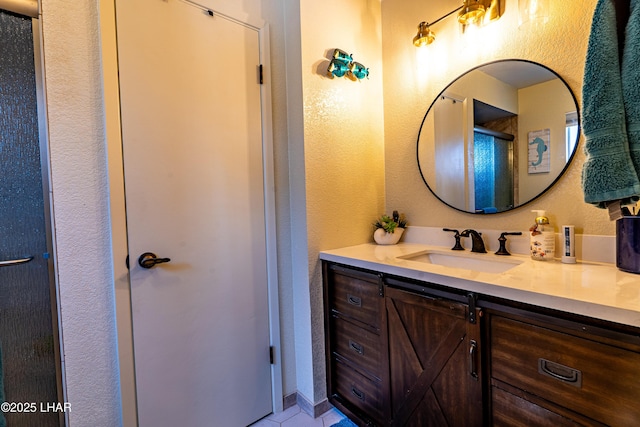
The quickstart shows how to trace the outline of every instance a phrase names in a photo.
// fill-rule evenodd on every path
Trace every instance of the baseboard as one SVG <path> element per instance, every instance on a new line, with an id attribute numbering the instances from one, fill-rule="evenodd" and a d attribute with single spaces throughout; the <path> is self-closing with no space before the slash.
<path id="1" fill-rule="evenodd" d="M 288 408 L 297 404 L 301 409 L 313 418 L 317 418 L 329 410 L 333 407 L 326 398 L 318 403 L 314 405 L 307 399 L 302 395 L 296 392 L 287 395 L 283 397 L 283 409 L 288 409 Z"/>
<path id="2" fill-rule="evenodd" d="M 283 396 L 283 410 L 285 410 L 297 404 L 297 392 L 296 392 Z"/>

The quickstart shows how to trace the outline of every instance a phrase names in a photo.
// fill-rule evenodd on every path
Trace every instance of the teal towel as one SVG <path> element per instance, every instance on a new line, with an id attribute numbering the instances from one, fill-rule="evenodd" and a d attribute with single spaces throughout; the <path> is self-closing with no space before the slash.
<path id="1" fill-rule="evenodd" d="M 619 54 L 615 8 L 611 0 L 599 0 L 596 6 L 588 46 L 583 87 L 583 104 L 582 108 L 583 130 L 585 137 L 585 151 L 587 158 L 582 171 L 582 184 L 585 202 L 604 208 L 609 201 L 621 200 L 622 204 L 630 204 L 640 199 L 640 182 L 631 158 L 625 116 Z"/>
<path id="2" fill-rule="evenodd" d="M 631 0 L 630 7 L 630 13 L 626 28 L 625 45 L 623 51 L 622 67 L 621 71 L 622 87 L 628 139 L 631 157 L 637 173 L 640 177 L 640 0 Z"/>

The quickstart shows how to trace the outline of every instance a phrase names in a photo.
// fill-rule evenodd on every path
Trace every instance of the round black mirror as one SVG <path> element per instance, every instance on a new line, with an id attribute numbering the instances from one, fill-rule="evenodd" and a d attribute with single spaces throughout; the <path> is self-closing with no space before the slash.
<path id="1" fill-rule="evenodd" d="M 575 97 L 565 81 L 556 73 L 543 65 L 523 60 L 501 60 L 479 66 L 463 74 L 447 86 L 432 103 L 423 120 L 417 142 L 418 164 L 423 180 L 436 197 L 446 204 L 460 211 L 485 214 L 504 212 L 526 204 L 540 196 L 556 182 L 567 168 L 575 153 L 580 133 L 579 108 Z"/>

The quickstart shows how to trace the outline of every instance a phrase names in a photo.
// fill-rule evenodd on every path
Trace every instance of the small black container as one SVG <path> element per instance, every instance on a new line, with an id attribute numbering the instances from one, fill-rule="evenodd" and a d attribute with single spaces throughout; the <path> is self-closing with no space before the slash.
<path id="1" fill-rule="evenodd" d="M 616 221 L 616 265 L 620 270 L 632 273 L 640 274 L 640 217 L 631 216 L 621 218 Z"/>

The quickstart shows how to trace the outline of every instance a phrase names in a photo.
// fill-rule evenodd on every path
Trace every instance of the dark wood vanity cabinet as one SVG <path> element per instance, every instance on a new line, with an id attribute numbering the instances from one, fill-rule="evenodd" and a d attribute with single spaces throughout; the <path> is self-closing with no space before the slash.
<path id="1" fill-rule="evenodd" d="M 436 285 L 339 265 L 323 261 L 328 391 L 330 401 L 360 426 L 426 426 L 640 426 L 640 329 L 480 295 L 475 295 Z"/>
<path id="2" fill-rule="evenodd" d="M 323 263 L 326 308 L 325 323 L 326 330 L 328 393 L 330 401 L 360 425 L 429 426 L 482 426 L 482 389 L 479 309 L 474 309 L 474 323 L 470 322 L 469 308 L 467 304 L 438 296 L 407 291 L 399 288 L 405 284 L 397 279 L 384 278 L 374 273 L 328 263 Z"/>
<path id="3" fill-rule="evenodd" d="M 640 343 L 637 333 L 622 333 L 588 323 L 543 315 L 533 312 L 487 311 L 488 358 L 490 362 L 490 402 L 492 424 L 498 426 L 564 426 L 585 425 L 640 426 Z"/>
<path id="4" fill-rule="evenodd" d="M 385 425 L 389 416 L 387 331 L 384 304 L 384 290 L 381 275 L 327 263 L 323 263 L 326 343 L 328 393 L 331 403 L 361 425 Z"/>

